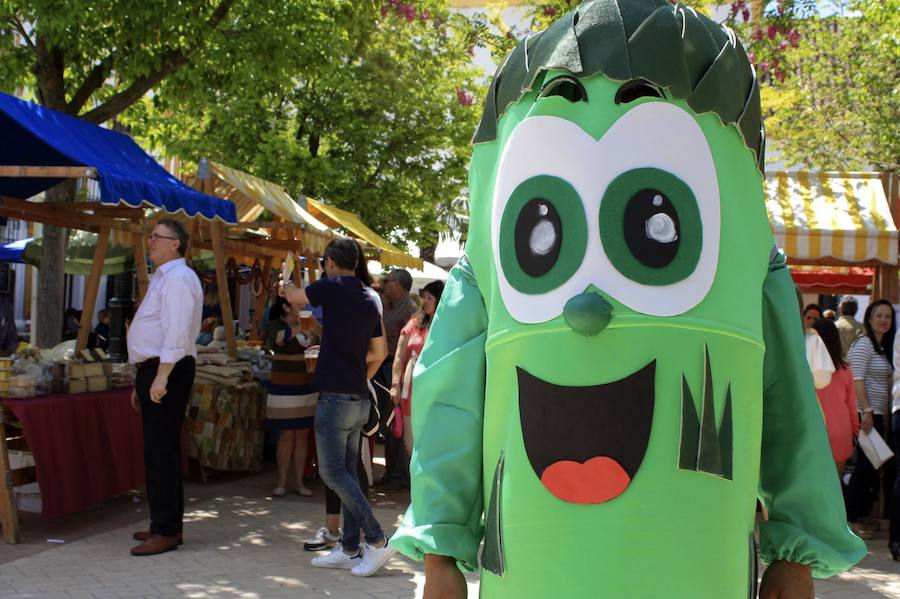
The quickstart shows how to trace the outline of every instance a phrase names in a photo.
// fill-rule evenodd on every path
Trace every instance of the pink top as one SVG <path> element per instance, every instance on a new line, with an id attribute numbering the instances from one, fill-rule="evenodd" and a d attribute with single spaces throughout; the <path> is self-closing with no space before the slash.
<path id="1" fill-rule="evenodd" d="M 835 460 L 846 461 L 853 453 L 853 438 L 859 430 L 859 421 L 856 405 L 856 394 L 851 371 L 849 367 L 844 367 L 836 370 L 832 376 L 831 381 L 826 387 L 816 390 L 817 395 L 825 418 L 826 426 L 833 455 Z"/>
<path id="2" fill-rule="evenodd" d="M 422 350 L 429 328 L 427 324 L 423 327 L 419 327 L 419 322 L 417 317 L 412 317 L 402 329 L 401 334 L 406 336 L 407 340 L 406 351 L 403 357 L 404 364 L 403 373 L 401 381 L 401 400 L 400 405 L 404 416 L 408 418 L 411 413 L 410 401 L 412 390 L 412 374 L 415 363 Z"/>

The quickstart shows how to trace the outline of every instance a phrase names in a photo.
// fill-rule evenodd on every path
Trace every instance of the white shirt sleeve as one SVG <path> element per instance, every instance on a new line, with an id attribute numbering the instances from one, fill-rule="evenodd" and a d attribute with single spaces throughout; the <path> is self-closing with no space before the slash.
<path id="1" fill-rule="evenodd" d="M 160 318 L 162 323 L 163 339 L 159 357 L 161 363 L 175 363 L 187 355 L 193 355 L 196 350 L 195 342 L 199 327 L 195 327 L 194 323 L 199 323 L 202 298 L 196 296 L 197 282 L 188 279 L 193 273 L 172 272 L 165 278 L 162 293 L 162 302 Z"/>

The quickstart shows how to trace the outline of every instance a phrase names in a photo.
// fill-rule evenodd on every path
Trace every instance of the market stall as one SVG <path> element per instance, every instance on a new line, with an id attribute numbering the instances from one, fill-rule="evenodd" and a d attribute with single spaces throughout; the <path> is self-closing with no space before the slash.
<path id="1" fill-rule="evenodd" d="M 85 293 L 84 310 L 74 358 L 64 369 L 69 392 L 28 399 L 6 399 L 3 404 L 13 415 L 0 425 L 0 468 L 10 470 L 6 439 L 21 429 L 17 442 L 25 441 L 33 457 L 43 515 L 56 516 L 80 510 L 143 483 L 143 462 L 139 415 L 130 407 L 130 388 L 108 391 L 109 379 L 105 368 L 98 364 L 99 370 L 82 365 L 78 359 L 86 343 L 97 296 L 97 289 L 111 243 L 120 237 L 131 241 L 142 293 L 146 291 L 147 265 L 143 242 L 153 224 L 150 215 L 164 213 L 205 223 L 214 249 L 244 250 L 243 246 L 224 243 L 223 225 L 235 221 L 234 204 L 196 191 L 171 176 L 128 137 L 4 94 L 0 94 L 0 215 L 97 234 Z M 11 477 L 4 472 L 0 479 L 0 517 L 6 542 L 19 542 L 19 533 Z M 89 200 L 49 204 L 27 199 L 69 178 L 77 179 Z M 42 369 L 43 360 L 27 367 Z M 32 395 L 40 386 L 32 383 Z M 11 393 L 12 381 L 5 386 Z M 26 377 L 39 378 L 30 372 Z"/>
<path id="2" fill-rule="evenodd" d="M 40 490 L 41 516 L 56 517 L 84 510 L 100 502 L 129 490 L 139 488 L 144 483 L 143 439 L 140 415 L 130 406 L 131 389 L 113 389 L 102 392 L 78 394 L 55 394 L 23 399 L 5 399 L 3 404 L 21 425 L 34 460 Z"/>
<path id="3" fill-rule="evenodd" d="M 188 433 L 188 457 L 195 459 L 201 468 L 201 478 L 206 481 L 206 469 L 225 471 L 258 471 L 262 469 L 262 455 L 265 435 L 266 391 L 257 381 L 225 385 L 214 383 L 195 382 L 186 417 L 186 426 Z"/>
<path id="4" fill-rule="evenodd" d="M 863 172 L 789 172 L 779 171 L 766 173 L 765 185 L 767 208 L 777 243 L 786 252 L 795 282 L 801 290 L 810 293 L 868 293 L 898 302 L 898 235 L 896 225 L 880 174 Z"/>

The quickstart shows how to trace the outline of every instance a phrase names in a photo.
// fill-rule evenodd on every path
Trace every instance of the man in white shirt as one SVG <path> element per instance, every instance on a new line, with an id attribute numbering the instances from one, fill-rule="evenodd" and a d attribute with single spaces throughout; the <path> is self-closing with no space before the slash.
<path id="1" fill-rule="evenodd" d="M 182 543 L 182 523 L 184 507 L 181 464 L 181 433 L 187 403 L 194 379 L 196 350 L 195 340 L 200 328 L 202 304 L 202 289 L 197 275 L 184 261 L 189 238 L 188 232 L 180 222 L 170 219 L 163 219 L 158 222 L 149 238 L 149 259 L 157 268 L 150 281 L 148 290 L 132 322 L 127 338 L 129 361 L 137 366 L 136 383 L 131 398 L 133 408 L 142 412 L 147 496 L 150 507 L 151 529 L 134 533 L 133 538 L 143 542 L 130 551 L 135 556 L 153 555 L 175 549 Z"/>

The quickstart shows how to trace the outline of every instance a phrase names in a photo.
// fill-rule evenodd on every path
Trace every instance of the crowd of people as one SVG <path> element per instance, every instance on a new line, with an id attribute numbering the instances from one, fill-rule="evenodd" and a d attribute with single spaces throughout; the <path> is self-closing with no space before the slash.
<path id="1" fill-rule="evenodd" d="M 848 522 L 859 530 L 871 513 L 873 505 L 882 492 L 889 507 L 889 549 L 894 559 L 900 561 L 900 473 L 895 459 L 882 466 L 882 477 L 858 445 L 857 436 L 874 431 L 900 449 L 900 336 L 896 335 L 896 313 L 890 302 L 883 299 L 870 303 L 861 322 L 856 320 L 858 303 L 851 297 L 843 300 L 839 306 L 839 316 L 814 304 L 804 306 L 802 313 L 807 342 L 807 357 L 824 416 L 836 470 L 844 488 Z M 845 482 L 846 464 L 856 453 L 852 473 Z"/>
<path id="2" fill-rule="evenodd" d="M 412 375 L 443 293 L 443 283 L 434 281 L 413 294 L 410 272 L 396 268 L 376 283 L 369 275 L 362 249 L 354 239 L 338 239 L 329 244 L 320 263 L 324 276 L 304 287 L 284 280 L 268 315 L 266 343 L 274 355 L 267 406 L 269 428 L 277 434 L 277 479 L 271 495 L 281 498 L 290 490 L 307 497 L 313 493 L 304 483 L 313 431 L 318 472 L 325 485 L 325 524 L 303 546 L 310 551 L 332 550 L 311 560 L 312 566 L 349 569 L 356 576 L 369 576 L 382 567 L 393 553 L 384 529 L 374 516 L 366 494 L 371 483 L 409 485 L 409 459 L 415 442 L 409 423 L 415 409 L 412 400 Z M 188 234 L 177 221 L 162 220 L 150 237 L 150 259 L 158 267 L 128 333 L 128 353 L 138 370 L 133 406 L 143 414 L 147 487 L 151 516 L 151 529 L 133 534 L 142 543 L 132 550 L 132 555 L 151 555 L 176 548 L 182 541 L 183 504 L 179 432 L 192 382 L 198 330 L 202 337 L 215 329 L 216 321 L 201 321 L 202 291 L 196 276 L 183 260 Z M 900 337 L 896 336 L 895 310 L 887 299 L 870 303 L 861 322 L 856 320 L 856 300 L 846 297 L 834 318 L 814 303 L 802 309 L 809 366 L 823 412 L 837 475 L 845 489 L 848 522 L 856 526 L 865 525 L 883 482 L 890 518 L 889 548 L 894 558 L 900 560 L 900 475 L 894 475 L 893 461 L 882 467 L 883 478 L 858 446 L 856 436 L 874 431 L 900 445 Z M 386 444 L 387 471 L 382 481 L 372 481 L 370 435 L 376 430 L 381 422 Z M 308 358 L 310 350 L 318 350 L 314 368 Z M 845 470 L 852 461 L 852 472 L 845 482 Z"/>
<path id="3" fill-rule="evenodd" d="M 413 441 L 410 423 L 412 373 L 443 291 L 442 282 L 431 282 L 414 295 L 411 274 L 404 269 L 393 269 L 377 283 L 369 275 L 361 246 L 349 238 L 330 243 L 321 264 L 325 276 L 302 289 L 287 280 L 269 318 L 268 341 L 275 354 L 268 406 L 269 421 L 279 423 L 278 478 L 273 496 L 285 495 L 290 461 L 294 463 L 295 488 L 302 496 L 309 493 L 303 482 L 310 428 L 314 431 L 319 475 L 325 484 L 325 523 L 303 546 L 312 552 L 331 548 L 332 552 L 312 559 L 312 566 L 349 569 L 353 575 L 368 576 L 378 570 L 394 552 L 368 504 L 367 492 L 372 480 L 370 443 L 367 437 L 376 427 L 366 426 L 374 420 L 383 424 L 387 471 L 380 484 L 409 485 L 409 462 Z M 293 358 L 318 348 L 315 370 L 307 372 L 308 361 Z M 361 530 L 366 542 L 361 544 Z"/>
<path id="4" fill-rule="evenodd" d="M 373 414 L 378 412 L 372 381 L 388 375 L 389 384 L 380 384 L 399 412 L 394 428 L 402 432 L 395 441 L 408 453 L 413 440 L 402 420 L 410 418 L 411 373 L 441 295 L 442 285 L 434 282 L 422 290 L 419 304 L 411 296 L 412 277 L 403 269 L 393 270 L 377 286 L 368 273 L 360 243 L 346 238 L 330 242 L 320 263 L 324 276 L 303 288 L 284 280 L 269 315 L 265 341 L 274 354 L 267 406 L 269 427 L 278 433 L 276 497 L 287 494 L 292 463 L 295 491 L 306 497 L 313 493 L 303 484 L 311 431 L 315 432 L 317 471 L 326 485 L 326 523 L 304 547 L 311 550 L 333 549 L 311 560 L 314 567 L 343 568 L 358 576 L 369 576 L 379 569 L 394 552 L 366 497 L 371 463 L 361 441 Z M 182 526 L 184 506 L 179 436 L 194 372 L 197 342 L 206 339 L 215 328 L 215 320 L 202 321 L 202 288 L 184 258 L 189 236 L 181 222 L 165 219 L 158 222 L 149 238 L 149 258 L 157 269 L 128 332 L 128 353 L 138 372 L 131 405 L 143 415 L 146 482 L 150 509 L 150 528 L 133 534 L 141 543 L 131 550 L 133 556 L 146 556 L 176 549 L 183 541 Z M 307 351 L 318 348 L 316 366 L 308 368 Z M 393 336 L 390 361 L 387 333 Z M 408 464 L 395 464 L 395 468 L 408 469 Z"/>

